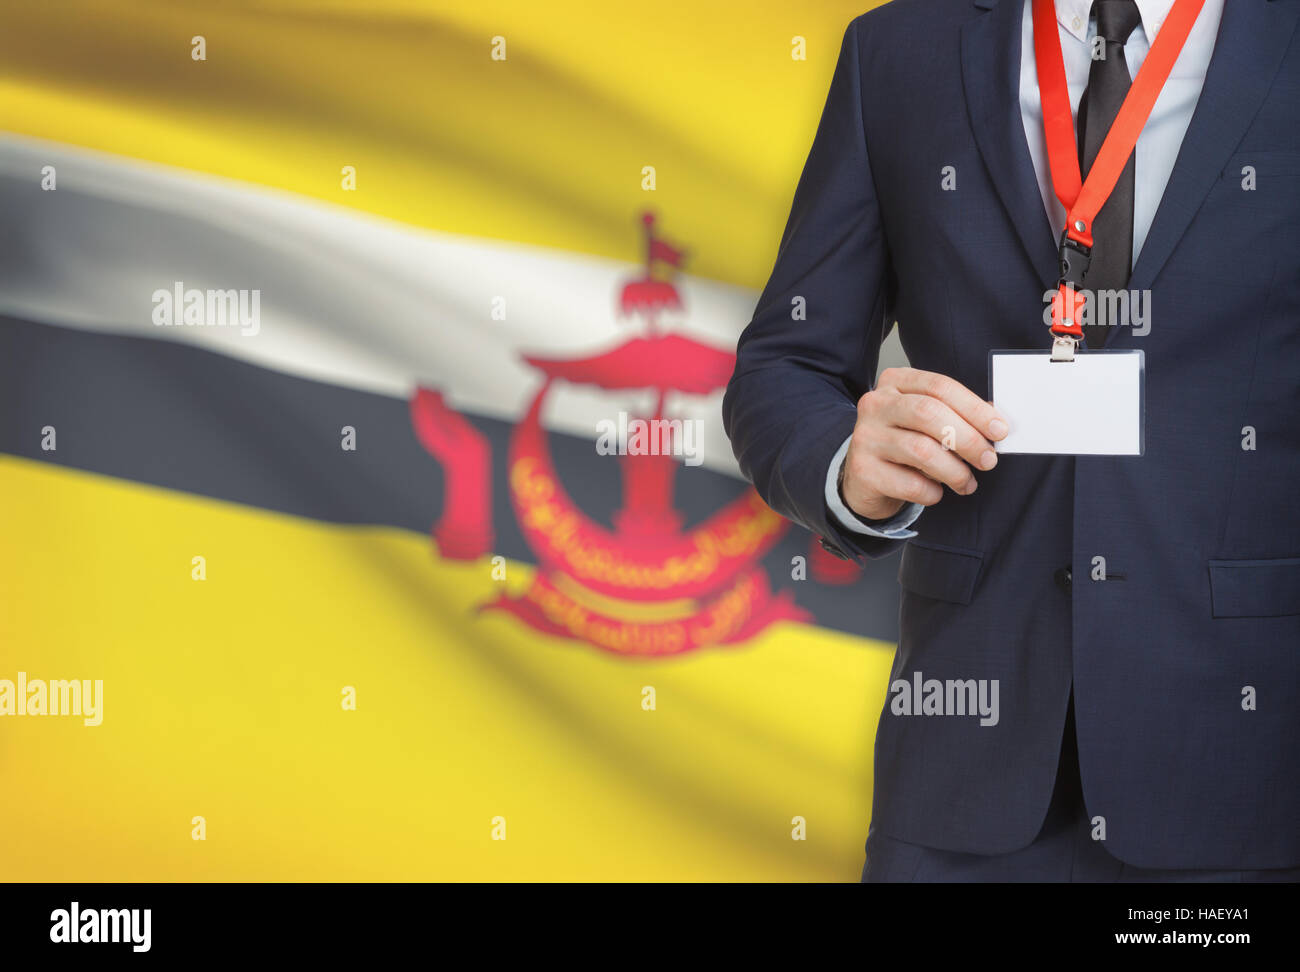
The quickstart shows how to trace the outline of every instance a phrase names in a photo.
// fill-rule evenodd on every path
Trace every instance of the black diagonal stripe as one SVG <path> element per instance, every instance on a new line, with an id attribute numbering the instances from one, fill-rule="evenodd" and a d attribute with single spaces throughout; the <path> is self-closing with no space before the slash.
<path id="1" fill-rule="evenodd" d="M 329 523 L 391 526 L 426 534 L 442 512 L 443 486 L 441 467 L 415 439 L 405 400 L 298 378 L 172 341 L 102 334 L 0 317 L 0 452 Z M 844 588 L 791 580 L 791 557 L 809 553 L 809 534 L 795 527 L 764 560 L 776 590 L 789 589 L 823 626 L 889 641 L 897 640 L 898 592 L 894 559 L 871 562 L 860 580 Z M 596 454 L 591 440 L 553 432 L 550 440 L 558 472 L 576 503 L 593 518 L 607 525 L 621 497 L 617 462 Z M 493 418 L 466 415 L 492 445 L 495 552 L 526 563 L 535 561 L 519 530 L 504 487 L 504 472 L 511 424 Z M 689 523 L 699 522 L 738 495 L 743 485 L 731 477 L 698 466 L 680 469 L 675 500 Z M 347 424 L 358 429 L 357 452 L 340 449 L 340 429 Z M 57 429 L 57 452 L 41 451 L 41 429 L 49 424 Z"/>

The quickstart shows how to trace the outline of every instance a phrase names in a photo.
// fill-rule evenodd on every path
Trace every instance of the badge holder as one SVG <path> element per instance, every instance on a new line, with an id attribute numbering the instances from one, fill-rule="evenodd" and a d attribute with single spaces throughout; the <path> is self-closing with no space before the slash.
<path id="1" fill-rule="evenodd" d="M 997 454 L 1028 454 L 1062 456 L 1143 456 L 1145 448 L 1145 362 L 1142 350 L 1122 350 L 1082 353 L 1068 363 L 1055 362 L 1045 351 L 1006 350 L 989 352 L 989 383 L 991 400 L 1008 424 L 1009 433 L 993 445 Z"/>

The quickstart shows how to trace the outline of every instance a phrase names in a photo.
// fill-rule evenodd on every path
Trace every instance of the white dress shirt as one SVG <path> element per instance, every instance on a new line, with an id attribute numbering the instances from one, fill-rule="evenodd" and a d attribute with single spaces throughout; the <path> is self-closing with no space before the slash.
<path id="1" fill-rule="evenodd" d="M 1206 1 L 1136 143 L 1135 182 L 1132 259 L 1135 263 L 1147 236 L 1199 98 L 1218 32 L 1225 0 Z M 1047 155 L 1033 39 L 1031 0 L 1025 0 L 1022 19 L 1019 100 L 1026 141 L 1048 217 L 1057 237 L 1065 225 L 1066 211 L 1054 193 Z M 1056 0 L 1055 8 L 1071 106 L 1077 132 L 1078 106 L 1089 79 L 1096 22 L 1090 12 L 1093 0 Z M 838 523 L 852 532 L 887 539 L 905 539 L 917 535 L 910 528 L 924 508 L 914 503 L 906 505 L 895 516 L 870 527 L 852 513 L 839 497 L 837 478 L 851 441 L 846 439 L 831 462 L 826 481 L 826 500 Z M 1131 77 L 1135 77 L 1175 0 L 1135 0 L 1143 21 L 1126 42 L 1124 50 Z"/>

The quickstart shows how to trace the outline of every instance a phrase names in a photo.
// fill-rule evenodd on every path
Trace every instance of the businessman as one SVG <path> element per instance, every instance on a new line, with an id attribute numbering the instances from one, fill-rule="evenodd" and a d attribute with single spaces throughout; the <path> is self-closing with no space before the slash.
<path id="1" fill-rule="evenodd" d="M 769 282 L 739 343 L 736 367 L 724 400 L 724 421 L 742 470 L 774 510 L 814 531 L 836 555 L 858 560 L 900 553 L 900 641 L 876 736 L 874 800 L 863 879 L 890 881 L 1300 880 L 1300 76 L 1299 0 L 898 0 L 851 22 Z M 1145 370 L 1141 455 L 1013 454 L 998 451 L 1010 430 L 989 386 L 990 351 L 1061 352 L 1063 369 L 1088 356 L 1142 350 Z M 1121 290 L 1146 309 L 1142 325 L 1078 312 Z M 896 325 L 911 367 L 876 372 L 880 342 Z M 997 719 L 983 718 L 962 700 L 976 685 L 997 700 Z M 1111 421 L 1086 401 L 1060 424 Z M 1103 186 L 1095 213 L 1084 213 L 1089 184 Z M 1082 305 L 1054 303 L 1076 286 Z M 1151 94 L 1145 113 L 1123 107 Z"/>

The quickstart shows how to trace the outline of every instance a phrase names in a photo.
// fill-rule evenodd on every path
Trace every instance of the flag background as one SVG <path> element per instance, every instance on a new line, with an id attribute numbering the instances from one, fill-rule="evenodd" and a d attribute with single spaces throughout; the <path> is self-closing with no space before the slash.
<path id="1" fill-rule="evenodd" d="M 841 586 L 790 577 L 790 557 L 810 554 L 809 540 L 792 529 L 762 562 L 774 588 L 795 599 L 809 620 L 777 623 L 737 645 L 711 645 L 668 658 L 626 657 L 540 632 L 483 604 L 529 587 L 536 568 L 504 496 L 504 444 L 539 384 L 523 355 L 584 357 L 639 333 L 615 299 L 644 256 L 639 214 L 652 210 L 666 239 L 686 250 L 682 312 L 664 323 L 716 347 L 732 347 L 771 263 L 845 28 L 862 3 L 658 3 L 652 10 L 586 3 L 140 2 L 11 5 L 0 40 L 0 495 L 7 554 L 0 569 L 0 677 L 104 679 L 104 724 L 49 717 L 0 718 L 1 878 L 8 880 L 856 880 L 869 816 L 871 745 L 892 658 L 896 597 L 888 560 Z M 489 559 L 448 560 L 428 538 L 445 496 L 444 472 L 415 442 L 405 404 L 417 386 L 438 388 L 493 444 L 493 524 L 507 579 L 495 579 Z M 565 482 L 597 519 L 609 520 L 620 482 L 613 459 L 594 456 L 592 417 L 609 411 L 608 396 L 566 388 L 544 417 Z M 198 287 L 260 287 L 264 299 L 261 331 L 154 328 L 150 293 L 179 279 Z M 677 475 L 677 502 L 692 523 L 742 492 L 719 425 L 717 394 L 675 402 L 706 423 L 704 466 Z M 358 428 L 357 453 L 338 452 L 340 425 Z M 58 450 L 39 448 L 45 425 L 58 428 Z M 207 580 L 191 580 L 192 556 L 207 558 Z M 356 687 L 357 711 L 339 706 L 342 686 Z M 492 37 L 506 37 L 507 60 L 491 60 Z M 341 167 L 356 166 L 356 191 L 341 188 Z M 44 165 L 59 173 L 55 192 L 40 189 Z M 807 61 L 790 58 L 794 36 L 807 38 Z M 193 36 L 205 37 L 207 60 L 191 59 Z M 656 190 L 642 190 L 644 165 L 656 166 Z M 495 295 L 506 297 L 506 321 L 490 317 Z M 193 817 L 205 817 L 207 840 L 191 839 Z M 495 817 L 505 817 L 507 840 L 491 839 Z"/>

